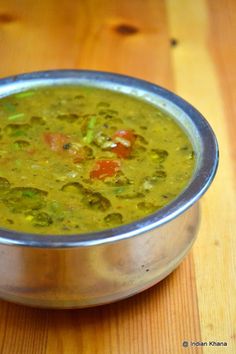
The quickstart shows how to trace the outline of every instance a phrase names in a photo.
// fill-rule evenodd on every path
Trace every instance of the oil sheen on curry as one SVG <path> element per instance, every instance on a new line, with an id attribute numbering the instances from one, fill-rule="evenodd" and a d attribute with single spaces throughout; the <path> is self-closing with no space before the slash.
<path id="1" fill-rule="evenodd" d="M 140 219 L 162 208 L 180 194 L 190 181 L 195 165 L 193 148 L 185 132 L 171 117 L 153 105 L 137 98 L 115 92 L 92 87 L 74 86 L 57 86 L 33 89 L 5 97 L 0 100 L 0 226 L 7 229 L 26 232 L 45 234 L 71 234 L 95 231 L 111 228 Z"/>

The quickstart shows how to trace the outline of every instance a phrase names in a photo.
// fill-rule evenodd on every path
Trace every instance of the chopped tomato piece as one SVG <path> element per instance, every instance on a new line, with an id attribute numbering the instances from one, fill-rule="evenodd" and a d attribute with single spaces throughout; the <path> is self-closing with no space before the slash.
<path id="1" fill-rule="evenodd" d="M 133 148 L 127 147 L 126 147 L 123 145 L 119 143 L 114 147 L 113 146 L 112 151 L 115 152 L 118 157 L 122 158 L 126 158 L 130 156 L 132 149 Z"/>
<path id="2" fill-rule="evenodd" d="M 117 131 L 114 135 L 114 137 L 121 137 L 127 140 L 131 143 L 134 143 L 136 138 L 136 137 L 135 133 L 131 130 L 121 130 Z"/>
<path id="3" fill-rule="evenodd" d="M 112 151 L 116 153 L 118 157 L 125 158 L 126 158 L 130 155 L 132 151 L 132 147 L 135 141 L 136 137 L 136 136 L 132 131 L 128 130 L 119 130 L 114 134 L 113 139 L 116 145 L 112 148 Z"/>
<path id="4" fill-rule="evenodd" d="M 45 142 L 49 145 L 50 149 L 54 151 L 60 151 L 63 149 L 63 145 L 69 142 L 69 138 L 65 135 L 61 133 L 51 133 L 49 132 L 44 134 L 44 138 Z"/>
<path id="5" fill-rule="evenodd" d="M 90 173 L 90 178 L 104 179 L 107 177 L 111 177 L 116 175 L 116 174 L 120 169 L 120 162 L 115 160 L 98 160 L 94 168 Z"/>

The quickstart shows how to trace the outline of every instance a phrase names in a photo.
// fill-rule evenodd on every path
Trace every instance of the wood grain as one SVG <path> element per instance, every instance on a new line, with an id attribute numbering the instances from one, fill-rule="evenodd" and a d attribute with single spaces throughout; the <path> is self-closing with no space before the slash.
<path id="1" fill-rule="evenodd" d="M 236 313 L 235 309 L 236 287 L 235 259 L 236 249 L 235 236 L 236 232 L 235 213 L 235 176 L 233 172 L 233 154 L 230 154 L 235 144 L 229 143 L 228 132 L 233 126 L 232 112 L 236 104 L 231 100 L 236 88 L 231 84 L 235 81 L 235 75 L 231 78 L 230 74 L 235 73 L 235 68 L 222 52 L 222 43 L 219 38 L 224 32 L 224 41 L 229 43 L 233 40 L 232 36 L 234 32 L 230 32 L 228 19 L 233 15 L 227 11 L 236 4 L 232 1 L 227 1 L 228 9 L 223 11 L 220 1 L 211 1 L 207 4 L 202 0 L 195 3 L 185 0 L 181 0 L 181 6 L 170 0 L 168 4 L 168 11 L 170 23 L 170 32 L 178 38 L 179 45 L 173 54 L 173 61 L 175 76 L 176 88 L 178 92 L 197 107 L 206 117 L 213 127 L 219 140 L 220 152 L 220 164 L 216 179 L 211 188 L 203 199 L 202 204 L 202 221 L 198 239 L 194 247 L 194 257 L 202 339 L 204 341 L 215 340 L 228 342 L 228 350 L 231 354 L 236 352 L 235 334 L 236 330 Z M 181 14 L 181 8 L 185 8 L 188 16 L 179 21 Z M 204 353 L 213 352 L 216 348 L 204 347 Z M 228 57 L 231 52 L 234 56 L 234 47 L 227 47 Z M 217 348 L 217 353 L 224 353 L 226 348 Z M 190 38 L 189 33 L 190 23 L 192 29 Z M 229 86 L 223 84 L 225 78 Z"/>
<path id="2" fill-rule="evenodd" d="M 222 352 L 235 353 L 235 289 L 234 256 L 235 214 L 233 162 L 233 147 L 235 143 L 233 138 L 234 80 L 230 75 L 234 61 L 229 57 L 235 55 L 233 23 L 227 21 L 228 17 L 233 18 L 234 0 L 226 0 L 226 7 L 219 1 L 201 0 L 197 1 L 185 0 L 147 0 L 115 1 L 95 0 L 65 1 L 45 0 L 29 1 L 0 0 L 0 48 L 1 58 L 0 77 L 29 71 L 62 68 L 81 68 L 112 71 L 140 77 L 176 91 L 198 107 L 212 124 L 222 145 L 220 170 L 213 186 L 202 201 L 202 225 L 194 250 L 174 273 L 158 285 L 141 294 L 118 303 L 91 309 L 62 311 L 33 309 L 0 301 L 0 354 L 7 354 L 150 354 L 207 353 L 213 351 L 218 354 Z M 228 340 L 228 348 L 182 348 L 183 340 L 195 341 Z M 224 43 L 222 34 L 226 30 L 229 47 Z"/>
<path id="3" fill-rule="evenodd" d="M 26 71 L 44 70 L 59 68 L 85 68 L 117 72 L 132 75 L 137 75 L 148 80 L 155 81 L 164 86 L 171 87 L 171 73 L 170 56 L 162 54 L 168 52 L 169 45 L 164 2 L 135 0 L 122 2 L 101 0 L 85 1 L 62 1 L 59 7 L 57 0 L 34 1 L 26 0 L 19 2 L 2 0 L 0 4 L 0 14 L 1 32 L 0 37 L 2 48 L 0 75 L 4 76 Z"/>
<path id="4" fill-rule="evenodd" d="M 209 49 L 216 71 L 222 97 L 221 101 L 223 106 L 225 118 L 225 122 L 227 126 L 230 139 L 229 150 L 230 157 L 235 175 L 236 175 L 236 150 L 235 129 L 232 129 L 236 123 L 236 57 L 236 2 L 231 0 L 226 0 L 224 3 L 224 9 L 222 9 L 220 0 L 217 1 L 207 0 L 207 8 L 209 15 L 209 32 L 208 41 Z M 236 178 L 233 179 L 236 183 Z"/>

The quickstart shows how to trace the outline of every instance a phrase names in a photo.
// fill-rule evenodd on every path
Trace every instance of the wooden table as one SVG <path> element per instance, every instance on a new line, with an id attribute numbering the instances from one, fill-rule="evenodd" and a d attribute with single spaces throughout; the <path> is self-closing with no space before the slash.
<path id="1" fill-rule="evenodd" d="M 205 115 L 214 129 L 219 140 L 221 155 L 219 171 L 211 188 L 201 201 L 202 219 L 198 238 L 191 253 L 177 270 L 160 284 L 141 294 L 115 304 L 92 309 L 59 311 L 33 309 L 0 301 L 0 354 L 125 354 L 236 353 L 235 272 L 236 245 L 235 198 L 235 171 L 236 59 L 236 0 L 230 0 L 112 0 L 108 1 L 102 0 L 59 1 L 53 0 L 1 0 L 0 5 L 0 77 L 29 71 L 62 68 L 83 68 L 118 72 L 146 79 L 172 90 L 191 102 Z M 228 347 L 191 346 L 191 341 L 227 341 Z M 181 343 L 185 340 L 190 342 L 189 347 L 185 349 Z"/>

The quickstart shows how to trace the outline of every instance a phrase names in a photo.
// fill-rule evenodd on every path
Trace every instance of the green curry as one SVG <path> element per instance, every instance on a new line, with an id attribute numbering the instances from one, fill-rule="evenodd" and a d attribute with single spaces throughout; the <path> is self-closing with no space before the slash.
<path id="1" fill-rule="evenodd" d="M 189 182 L 193 173 L 195 163 L 193 148 L 186 134 L 171 117 L 151 104 L 137 98 L 111 91 L 89 87 L 75 86 L 55 86 L 35 89 L 8 96 L 0 99 L 0 212 L 0 227 L 19 231 L 48 234 L 68 234 L 102 230 L 128 223 L 141 218 L 158 210 L 167 204 L 180 194 Z"/>

